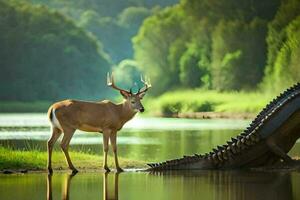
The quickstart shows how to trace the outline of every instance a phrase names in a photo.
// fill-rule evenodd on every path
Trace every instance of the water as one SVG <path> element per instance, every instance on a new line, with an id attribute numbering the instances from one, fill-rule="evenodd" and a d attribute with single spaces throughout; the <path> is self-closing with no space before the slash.
<path id="1" fill-rule="evenodd" d="M 299 199 L 300 195 L 299 186 L 300 188 L 300 178 L 299 173 L 270 173 L 239 171 L 200 171 L 196 172 L 182 172 L 162 174 L 134 173 L 131 172 L 118 174 L 112 173 L 107 174 L 101 173 L 80 173 L 73 177 L 67 174 L 59 173 L 49 177 L 45 174 L 5 175 L 0 175 L 0 198 L 7 200 L 16 200 L 67 199 L 76 200 L 87 199 L 91 200 L 98 199 L 141 199 L 145 200 L 160 199 L 172 200 L 187 199 L 191 200 L 196 199 L 203 199 L 208 200 L 212 199 L 229 200 L 240 200 L 244 199 L 248 200 L 282 200 Z"/>
<path id="2" fill-rule="evenodd" d="M 0 175 L 0 199 L 11 200 L 26 199 L 30 200 L 43 199 L 99 199 L 199 199 L 300 199 L 300 193 L 298 189 L 300 185 L 300 174 L 296 172 L 267 172 L 239 171 L 185 171 L 181 172 L 171 172 L 160 174 L 151 174 L 143 172 L 128 172 L 119 174 L 111 173 L 107 174 L 101 173 L 80 173 L 73 177 L 65 173 L 55 173 L 52 177 L 48 177 L 45 173 L 29 174 Z M 243 120 L 200 120 L 145 118 L 137 117 L 125 126 L 118 134 L 118 141 L 119 155 L 126 158 L 147 161 L 161 161 L 167 159 L 179 157 L 190 154 L 207 152 L 213 147 L 223 143 L 231 137 L 236 135 L 250 122 Z M 46 150 L 46 142 L 50 134 L 47 120 L 44 114 L 0 114 L 0 145 L 18 149 L 28 150 L 33 149 Z M 71 149 L 102 155 L 102 134 L 88 133 L 77 131 L 71 142 Z M 289 154 L 293 156 L 300 156 L 300 146 L 298 142 Z"/>
<path id="3" fill-rule="evenodd" d="M 119 156 L 136 160 L 151 161 L 159 161 L 179 157 L 185 154 L 204 153 L 218 144 L 224 143 L 229 138 L 238 134 L 248 123 L 248 121 L 240 120 L 204 120 L 182 119 L 143 118 L 137 117 L 125 125 L 123 129 L 119 131 L 117 139 Z M 16 149 L 36 149 L 46 151 L 46 142 L 50 136 L 49 124 L 45 115 L 39 114 L 0 114 L 0 145 L 7 146 Z M 102 155 L 102 134 L 98 133 L 88 133 L 77 130 L 71 141 L 71 145 L 70 149 Z M 56 150 L 59 150 L 59 141 L 56 145 Z"/>

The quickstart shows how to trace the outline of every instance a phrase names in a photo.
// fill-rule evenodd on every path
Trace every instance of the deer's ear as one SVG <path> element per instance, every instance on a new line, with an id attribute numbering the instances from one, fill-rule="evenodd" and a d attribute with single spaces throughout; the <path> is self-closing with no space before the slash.
<path id="1" fill-rule="evenodd" d="M 125 98 L 127 98 L 131 96 L 131 94 L 125 91 L 121 90 L 120 89 L 120 94 Z"/>
<path id="2" fill-rule="evenodd" d="M 145 96 L 146 92 L 143 92 L 139 94 L 139 98 L 141 99 Z"/>

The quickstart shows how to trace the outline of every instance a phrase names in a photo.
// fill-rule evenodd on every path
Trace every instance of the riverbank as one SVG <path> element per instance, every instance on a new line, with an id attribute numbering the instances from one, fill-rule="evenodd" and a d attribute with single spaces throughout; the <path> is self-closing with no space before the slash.
<path id="1" fill-rule="evenodd" d="M 42 171 L 46 170 L 47 156 L 47 152 L 43 152 L 35 150 L 27 151 L 15 150 L 7 148 L 0 147 L 0 171 L 4 172 L 7 171 L 18 171 L 22 172 L 33 171 Z M 89 170 L 101 170 L 103 162 L 102 155 L 95 155 L 79 152 L 70 151 L 70 155 L 74 164 L 78 170 L 82 171 Z M 63 153 L 59 151 L 53 151 L 52 165 L 54 170 L 68 170 Z M 146 162 L 132 160 L 123 158 L 119 158 L 119 162 L 121 167 L 125 169 L 128 168 L 146 168 Z M 113 159 L 110 155 L 108 158 L 108 164 L 111 169 L 115 169 Z"/>
<path id="2" fill-rule="evenodd" d="M 0 147 L 0 173 L 6 174 L 23 173 L 39 173 L 46 172 L 47 152 L 35 151 L 25 151 L 9 149 L 9 148 Z M 72 157 L 73 163 L 80 172 L 103 172 L 102 165 L 102 156 L 78 152 L 70 151 L 70 156 Z M 253 168 L 250 168 L 250 170 L 255 171 L 270 172 L 283 171 L 292 171 L 299 170 L 300 166 L 300 160 L 298 156 L 293 157 L 294 161 L 293 163 L 280 163 L 273 166 L 269 166 Z M 65 161 L 63 153 L 58 151 L 54 151 L 52 160 L 53 170 L 57 172 L 65 172 L 69 170 Z M 127 159 L 119 158 L 119 163 L 124 170 L 129 169 L 129 171 L 136 171 L 132 169 L 143 169 L 147 168 L 146 162 Z M 111 170 L 116 170 L 113 162 L 113 158 L 109 156 L 108 159 L 108 165 Z"/>
<path id="3" fill-rule="evenodd" d="M 180 118 L 197 119 L 253 119 L 256 115 L 256 113 L 241 113 L 223 112 L 188 112 L 186 113 L 175 113 L 168 117 L 176 118 Z M 161 117 L 167 117 L 162 114 L 157 116 Z"/>
<path id="4" fill-rule="evenodd" d="M 262 110 L 268 102 L 272 100 L 275 96 L 269 94 L 257 92 L 221 92 L 210 90 L 195 89 L 193 90 L 177 90 L 168 92 L 156 98 L 145 98 L 145 107 L 149 115 L 155 116 L 168 117 L 191 118 L 238 118 L 247 119 L 252 118 Z"/>

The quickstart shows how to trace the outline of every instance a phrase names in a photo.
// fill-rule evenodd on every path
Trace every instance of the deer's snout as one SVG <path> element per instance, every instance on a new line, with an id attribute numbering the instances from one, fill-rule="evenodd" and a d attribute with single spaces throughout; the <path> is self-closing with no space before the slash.
<path id="1" fill-rule="evenodd" d="M 139 110 L 141 113 L 145 111 L 145 109 L 143 107 Z"/>

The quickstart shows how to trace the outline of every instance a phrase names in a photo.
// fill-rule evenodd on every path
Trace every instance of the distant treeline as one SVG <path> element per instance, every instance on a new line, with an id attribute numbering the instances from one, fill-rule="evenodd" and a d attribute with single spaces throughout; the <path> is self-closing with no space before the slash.
<path id="1" fill-rule="evenodd" d="M 74 98 L 96 98 L 102 95 L 99 91 L 104 91 L 105 83 L 105 73 L 110 70 L 110 63 L 95 39 L 90 36 L 81 28 L 76 27 L 73 22 L 60 13 L 52 11 L 42 6 L 34 7 L 27 4 L 17 3 L 12 3 L 2 0 L 0 0 L 0 71 L 0 99 L 3 101 L 23 101 L 46 100 L 53 100 L 72 97 Z M 86 97 L 86 93 L 91 96 Z"/>
<path id="2" fill-rule="evenodd" d="M 50 0 L 22 0 L 35 4 L 45 5 L 60 12 L 73 19 L 77 25 L 92 33 L 103 45 L 104 51 L 108 53 L 113 63 L 116 64 L 125 59 L 133 59 L 133 51 L 131 39 L 137 32 L 144 19 L 160 9 L 160 7 L 163 7 L 177 3 L 179 0 L 102 0 Z"/>
<path id="3" fill-rule="evenodd" d="M 106 73 L 123 60 L 120 64 L 116 73 L 125 78 L 124 85 L 128 88 L 132 83 L 132 79 L 139 76 L 135 62 L 126 59 L 133 59 L 133 53 L 131 39 L 137 32 L 144 19 L 161 8 L 156 5 L 165 6 L 176 3 L 178 0 L 168 0 L 161 2 L 157 0 L 79 0 L 74 1 L 64 0 L 0 0 L 0 101 L 53 101 L 66 98 L 97 99 L 110 96 L 114 93 L 106 87 Z"/>
<path id="4" fill-rule="evenodd" d="M 108 0 L 5 0 L 0 0 L 0 101 L 52 101 L 65 98 L 96 99 L 110 96 L 112 92 L 105 87 L 106 72 L 114 69 L 116 75 L 122 79 L 122 86 L 127 88 L 143 73 L 151 77 L 153 87 L 149 94 L 158 95 L 173 89 L 195 88 L 214 89 L 221 91 L 246 91 L 259 89 L 276 92 L 300 80 L 300 0 L 179 0 Z"/>
<path id="5" fill-rule="evenodd" d="M 137 35 L 133 38 L 135 58 L 144 71 L 150 74 L 155 86 L 152 91 L 157 95 L 172 89 L 180 87 L 184 88 L 199 87 L 224 91 L 233 90 L 251 90 L 260 88 L 274 92 L 289 86 L 300 79 L 300 0 L 239 0 L 182 0 L 177 5 L 163 10 L 145 20 Z"/>

